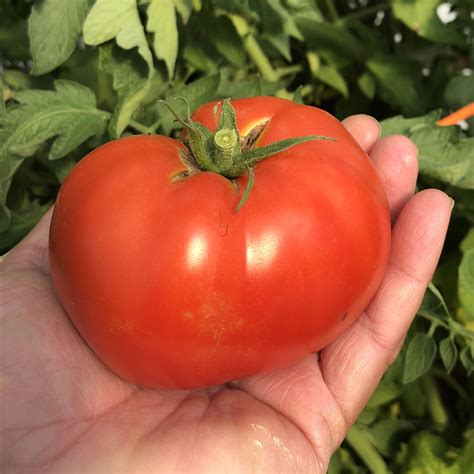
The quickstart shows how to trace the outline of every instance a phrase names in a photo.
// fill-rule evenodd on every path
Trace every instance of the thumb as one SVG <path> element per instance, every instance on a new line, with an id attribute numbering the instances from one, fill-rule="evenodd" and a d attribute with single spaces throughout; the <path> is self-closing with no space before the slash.
<path id="1" fill-rule="evenodd" d="M 6 266 L 10 270 L 28 269 L 42 272 L 49 275 L 48 243 L 49 229 L 54 205 L 44 215 L 38 223 L 24 239 L 11 250 L 1 257 L 2 266 Z"/>

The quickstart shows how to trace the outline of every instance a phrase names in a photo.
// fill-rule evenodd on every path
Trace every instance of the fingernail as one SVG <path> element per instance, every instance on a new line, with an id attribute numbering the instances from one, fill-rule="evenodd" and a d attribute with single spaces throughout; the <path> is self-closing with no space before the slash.
<path id="1" fill-rule="evenodd" d="M 455 200 L 450 197 L 451 203 L 451 210 L 453 209 L 455 204 Z"/>

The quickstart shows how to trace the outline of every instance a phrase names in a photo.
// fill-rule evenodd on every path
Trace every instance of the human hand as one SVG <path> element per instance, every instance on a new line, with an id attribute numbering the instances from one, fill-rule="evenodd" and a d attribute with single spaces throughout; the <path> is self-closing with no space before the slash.
<path id="1" fill-rule="evenodd" d="M 407 139 L 398 135 L 378 140 L 379 125 L 368 116 L 355 116 L 344 121 L 345 125 L 371 157 L 386 189 L 394 223 L 389 267 L 377 294 L 362 316 L 335 341 L 317 354 L 292 367 L 226 385 L 191 391 L 152 390 L 129 384 L 108 370 L 83 341 L 67 317 L 55 296 L 49 272 L 47 245 L 51 213 L 47 214 L 27 238 L 5 257 L 0 270 L 0 407 L 1 413 L 0 464 L 4 472 L 64 473 L 209 472 L 325 472 L 332 453 L 340 444 L 377 385 L 384 372 L 396 356 L 438 261 L 449 221 L 451 199 L 440 191 L 426 189 L 413 197 L 417 174 L 416 147 Z"/>

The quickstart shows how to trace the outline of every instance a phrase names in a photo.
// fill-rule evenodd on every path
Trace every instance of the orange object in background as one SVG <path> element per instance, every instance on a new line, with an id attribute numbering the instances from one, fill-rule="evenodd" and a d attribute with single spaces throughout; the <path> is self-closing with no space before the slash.
<path id="1" fill-rule="evenodd" d="M 463 120 L 465 120 L 473 116 L 474 116 L 474 102 L 467 105 L 447 116 L 442 118 L 436 122 L 437 125 L 442 126 L 449 126 L 454 125 Z"/>

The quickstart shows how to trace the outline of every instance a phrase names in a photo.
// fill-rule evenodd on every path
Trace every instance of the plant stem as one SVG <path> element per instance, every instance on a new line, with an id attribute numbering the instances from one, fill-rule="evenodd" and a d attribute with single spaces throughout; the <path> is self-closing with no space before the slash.
<path id="1" fill-rule="evenodd" d="M 311 84 L 307 84 L 301 88 L 300 93 L 302 97 L 305 97 L 309 95 L 313 92 L 313 87 Z"/>
<path id="2" fill-rule="evenodd" d="M 431 338 L 433 338 L 434 333 L 436 329 L 438 326 L 439 325 L 434 322 L 432 322 L 428 332 L 428 336 Z"/>
<path id="3" fill-rule="evenodd" d="M 441 431 L 444 429 L 448 421 L 448 416 L 445 409 L 441 399 L 437 385 L 432 376 L 428 374 L 422 377 L 421 381 L 423 388 L 423 390 L 427 398 L 427 405 L 433 422 L 437 428 Z"/>
<path id="4" fill-rule="evenodd" d="M 309 51 L 306 55 L 306 58 L 312 75 L 315 76 L 320 66 L 320 60 L 318 54 L 313 51 Z"/>
<path id="5" fill-rule="evenodd" d="M 303 68 L 301 64 L 293 64 L 295 65 L 291 65 L 278 68 L 275 71 L 279 78 L 289 75 L 295 74 L 300 72 L 304 69 Z"/>
<path id="6" fill-rule="evenodd" d="M 282 88 L 283 89 L 278 90 L 275 95 L 278 97 L 290 100 L 294 99 L 293 98 L 293 94 L 286 89 Z"/>
<path id="7" fill-rule="evenodd" d="M 156 131 L 160 125 L 161 123 L 161 118 L 158 118 L 153 124 L 148 127 L 150 129 L 150 133 L 156 133 Z"/>
<path id="8" fill-rule="evenodd" d="M 474 332 L 452 319 L 441 319 L 437 317 L 432 315 L 427 311 L 423 310 L 419 310 L 417 315 L 424 318 L 437 325 L 446 329 L 457 336 L 460 336 L 464 338 L 469 341 L 474 341 Z"/>
<path id="9" fill-rule="evenodd" d="M 331 20 L 335 22 L 336 21 L 338 20 L 339 16 L 336 9 L 334 4 L 334 0 L 325 0 L 325 4 L 329 15 Z"/>
<path id="10" fill-rule="evenodd" d="M 383 3 L 385 4 L 374 5 L 370 7 L 364 8 L 340 18 L 335 22 L 337 26 L 344 26 L 351 22 L 356 20 L 360 20 L 371 16 L 379 11 L 383 11 L 391 7 L 389 3 Z"/>
<path id="11" fill-rule="evenodd" d="M 129 122 L 129 126 L 135 130 L 143 134 L 147 134 L 152 133 L 150 129 L 150 127 L 148 127 L 134 120 L 132 120 Z"/>
<path id="12" fill-rule="evenodd" d="M 272 66 L 269 60 L 254 37 L 246 20 L 240 16 L 236 15 L 229 15 L 229 16 L 235 27 L 237 32 L 242 39 L 246 51 L 264 78 L 271 82 L 278 82 L 278 75 Z"/>
<path id="13" fill-rule="evenodd" d="M 430 370 L 436 377 L 440 379 L 448 385 L 457 392 L 460 397 L 468 401 L 469 396 L 465 389 L 452 377 L 447 374 L 444 370 L 434 367 Z"/>
<path id="14" fill-rule="evenodd" d="M 234 155 L 237 151 L 240 155 L 240 146 L 238 146 L 239 138 L 236 130 L 224 128 L 217 131 L 214 137 L 214 143 L 216 147 L 214 156 L 213 157 L 213 161 L 219 170 L 226 170 L 232 167 L 234 160 Z"/>
<path id="15" fill-rule="evenodd" d="M 359 428 L 358 424 L 354 424 L 347 434 L 346 439 L 348 443 L 366 465 L 370 471 L 379 474 L 384 474 L 388 472 L 387 465 L 373 444 L 366 432 Z"/>

